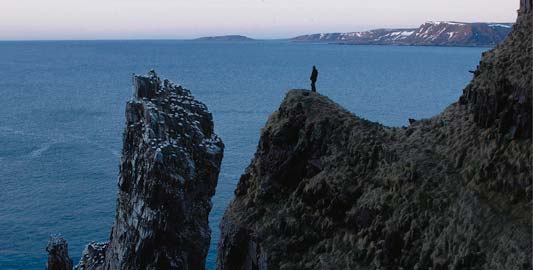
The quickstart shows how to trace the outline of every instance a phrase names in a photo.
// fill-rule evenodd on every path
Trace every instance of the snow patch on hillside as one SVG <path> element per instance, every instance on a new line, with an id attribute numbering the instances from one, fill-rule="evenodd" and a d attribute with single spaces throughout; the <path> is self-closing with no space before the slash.
<path id="1" fill-rule="evenodd" d="M 507 28 L 511 28 L 512 26 L 513 25 L 498 24 L 489 24 L 490 27 L 498 27 Z"/>

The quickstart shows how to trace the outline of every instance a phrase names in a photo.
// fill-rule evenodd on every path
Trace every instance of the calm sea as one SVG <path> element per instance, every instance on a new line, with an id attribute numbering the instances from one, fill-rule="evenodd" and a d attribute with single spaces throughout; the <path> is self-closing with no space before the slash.
<path id="1" fill-rule="evenodd" d="M 289 88 L 309 88 L 309 75 L 313 64 L 319 69 L 318 90 L 358 115 L 373 121 L 396 126 L 407 125 L 407 118 L 426 118 L 438 113 L 457 99 L 471 76 L 467 71 L 474 69 L 484 48 L 405 47 L 383 46 L 347 46 L 320 44 L 299 44 L 284 42 L 208 43 L 177 41 L 69 41 L 65 42 L 0 42 L 0 269 L 43 269 L 46 261 L 45 247 L 49 233 L 60 233 L 68 240 L 71 254 L 76 264 L 85 244 L 93 240 L 103 241 L 108 238 L 115 214 L 116 184 L 121 147 L 125 102 L 131 98 L 131 73 L 144 73 L 153 67 L 163 77 L 176 81 L 192 91 L 199 100 L 207 104 L 214 116 L 216 130 L 227 146 L 210 220 L 213 234 L 207 269 L 214 269 L 219 221 L 232 195 L 238 178 L 250 161 L 258 141 L 259 133 L 269 114 L 277 108 Z"/>

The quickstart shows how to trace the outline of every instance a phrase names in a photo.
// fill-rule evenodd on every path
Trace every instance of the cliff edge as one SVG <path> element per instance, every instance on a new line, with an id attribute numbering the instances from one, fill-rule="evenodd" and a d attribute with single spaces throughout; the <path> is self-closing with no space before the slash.
<path id="1" fill-rule="evenodd" d="M 155 72 L 151 71 L 145 76 L 133 76 L 134 99 L 128 102 L 126 108 L 126 123 L 118 184 L 119 190 L 115 223 L 108 243 L 92 243 L 88 245 L 77 268 L 89 270 L 100 269 L 112 270 L 145 269 L 205 269 L 205 262 L 210 240 L 210 230 L 208 224 L 208 215 L 211 209 L 211 198 L 214 194 L 223 153 L 224 145 L 218 136 L 214 133 L 212 116 L 204 104 L 195 100 L 189 91 L 167 80 L 161 81 Z"/>
<path id="2" fill-rule="evenodd" d="M 291 90 L 277 111 L 272 114 L 262 132 L 255 156 L 238 183 L 233 200 L 226 211 L 221 226 L 222 233 L 218 248 L 218 270 L 320 269 L 532 269 L 532 217 L 531 108 L 532 76 L 532 17 L 530 0 L 523 0 L 517 22 L 507 40 L 491 51 L 484 54 L 472 81 L 465 89 L 460 101 L 451 105 L 441 114 L 429 119 L 415 121 L 408 127 L 398 128 L 388 127 L 359 118 L 324 96 L 313 94 L 306 90 Z"/>

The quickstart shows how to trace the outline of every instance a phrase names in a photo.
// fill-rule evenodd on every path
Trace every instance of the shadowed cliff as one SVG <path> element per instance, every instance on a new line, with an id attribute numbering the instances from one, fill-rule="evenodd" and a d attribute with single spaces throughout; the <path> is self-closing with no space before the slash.
<path id="1" fill-rule="evenodd" d="M 444 112 L 430 119 L 416 121 L 406 128 L 386 127 L 357 117 L 326 97 L 303 90 L 291 90 L 276 112 L 272 114 L 262 132 L 257 151 L 250 165 L 240 179 L 233 199 L 224 216 L 221 226 L 222 233 L 218 248 L 218 269 L 469 269 L 532 269 L 531 197 L 531 164 L 532 18 L 530 1 L 523 1 L 517 22 L 507 40 L 491 51 L 484 54 L 473 80 L 465 89 L 460 101 L 449 106 Z"/>

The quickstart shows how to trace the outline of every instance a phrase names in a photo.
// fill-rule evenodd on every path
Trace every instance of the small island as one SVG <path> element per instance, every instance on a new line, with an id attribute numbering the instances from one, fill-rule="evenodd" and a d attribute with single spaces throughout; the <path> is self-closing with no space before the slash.
<path id="1" fill-rule="evenodd" d="M 254 39 L 245 36 L 239 35 L 225 35 L 221 36 L 217 36 L 201 37 L 193 40 L 198 41 L 254 41 Z"/>

